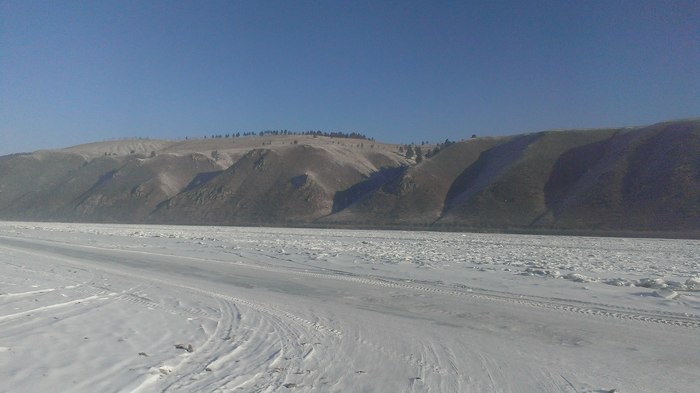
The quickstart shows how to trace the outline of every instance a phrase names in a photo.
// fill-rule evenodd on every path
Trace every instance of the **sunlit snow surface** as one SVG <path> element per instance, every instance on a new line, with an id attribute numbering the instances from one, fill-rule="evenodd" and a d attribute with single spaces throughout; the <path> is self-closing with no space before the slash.
<path id="1" fill-rule="evenodd" d="M 699 392 L 700 371 L 700 241 L 378 231 L 22 223 L 0 222 L 0 392 L 609 392 Z"/>

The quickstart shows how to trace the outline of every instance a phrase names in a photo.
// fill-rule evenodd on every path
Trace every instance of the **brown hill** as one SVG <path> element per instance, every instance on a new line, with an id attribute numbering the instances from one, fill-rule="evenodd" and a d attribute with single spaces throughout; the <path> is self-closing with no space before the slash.
<path id="1" fill-rule="evenodd" d="M 162 204 L 153 214 L 153 219 L 158 222 L 203 222 L 219 224 L 275 224 L 311 222 L 332 213 L 336 194 L 362 181 L 370 175 L 386 167 L 398 167 L 409 163 L 400 156 L 390 151 L 372 148 L 351 150 L 343 146 L 311 144 L 296 145 L 292 144 L 273 148 L 252 149 L 230 167 L 208 180 L 194 186 Z"/>
<path id="2" fill-rule="evenodd" d="M 686 120 L 635 128 L 545 132 L 505 137 L 468 139 L 448 146 L 418 164 L 404 157 L 398 146 L 357 139 L 289 135 L 180 141 L 131 140 L 95 143 L 61 150 L 0 157 L 0 219 L 203 224 L 300 225 L 461 229 L 595 233 L 641 231 L 650 234 L 669 233 L 674 236 L 700 236 L 700 120 Z"/>
<path id="3" fill-rule="evenodd" d="M 429 225 L 441 217 L 447 193 L 461 172 L 473 165 L 483 152 L 511 138 L 480 138 L 454 144 L 446 148 L 433 157 L 413 166 L 393 169 L 382 176 L 383 182 L 369 189 L 363 194 L 355 196 L 356 203 L 350 205 L 333 215 L 322 219 L 323 223 L 350 225 L 354 223 L 370 225 L 377 222 L 398 226 L 407 225 L 422 226 Z"/>
<path id="4" fill-rule="evenodd" d="M 544 190 L 551 215 L 542 219 L 537 225 L 577 228 L 623 229 L 683 231 L 697 230 L 700 226 L 700 121 L 690 122 L 668 122 L 633 131 L 620 131 L 610 138 L 571 150 L 559 158 Z"/>

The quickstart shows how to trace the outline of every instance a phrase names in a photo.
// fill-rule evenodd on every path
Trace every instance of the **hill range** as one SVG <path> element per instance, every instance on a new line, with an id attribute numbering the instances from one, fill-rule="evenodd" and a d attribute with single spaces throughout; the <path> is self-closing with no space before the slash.
<path id="1" fill-rule="evenodd" d="M 419 162 L 406 154 L 407 146 L 360 139 L 307 135 L 273 135 L 176 141 L 134 140 L 100 142 L 57 150 L 0 156 L 0 219 L 15 220 L 125 223 L 298 226 L 494 231 L 576 234 L 634 234 L 654 236 L 700 237 L 700 120 L 682 120 L 641 127 L 587 130 L 548 131 L 511 136 L 472 138 L 453 143 L 420 146 L 430 156 Z"/>

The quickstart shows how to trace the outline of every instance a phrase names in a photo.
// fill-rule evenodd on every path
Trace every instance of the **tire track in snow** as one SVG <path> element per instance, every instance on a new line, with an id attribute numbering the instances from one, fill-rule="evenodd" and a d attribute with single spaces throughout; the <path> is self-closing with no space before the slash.
<path id="1" fill-rule="evenodd" d="M 338 280 L 387 288 L 402 289 L 432 293 L 450 296 L 464 297 L 515 304 L 561 312 L 579 313 L 583 315 L 652 323 L 685 328 L 700 328 L 700 316 L 696 315 L 665 312 L 658 312 L 639 309 L 619 307 L 604 304 L 586 303 L 582 304 L 573 300 L 543 300 L 536 297 L 512 294 L 499 294 L 494 291 L 484 291 L 477 289 L 468 288 L 460 290 L 421 285 L 408 284 L 382 278 L 368 278 L 349 275 L 348 276 L 306 272 L 292 272 L 295 274 L 318 278 Z"/>
<path id="2" fill-rule="evenodd" d="M 428 284 L 420 284 L 370 276 L 359 276 L 339 273 L 331 274 L 258 266 L 240 262 L 220 261 L 201 258 L 184 257 L 148 252 L 115 250 L 121 252 L 133 252 L 202 262 L 219 263 L 286 274 L 294 274 L 313 278 L 348 281 L 363 285 L 369 285 L 387 288 L 402 289 L 452 296 L 465 297 L 516 304 L 562 312 L 577 313 L 591 317 L 610 318 L 693 328 L 700 328 L 700 318 L 693 315 L 678 315 L 660 312 L 659 313 L 620 307 L 614 307 L 602 304 L 579 302 L 563 299 L 552 299 L 533 296 L 526 297 L 518 295 L 465 287 L 457 288 L 438 287 Z M 267 315 L 297 322 L 299 324 L 331 336 L 335 335 L 342 340 L 343 334 L 338 330 L 300 317 L 269 305 L 251 302 L 237 297 L 228 297 L 232 302 L 244 305 Z M 389 357 L 400 359 L 412 365 L 420 367 L 420 362 L 426 363 L 424 359 L 416 359 L 368 341 L 359 342 Z M 187 285 L 162 281 L 161 283 L 191 290 L 221 298 L 223 294 L 206 291 Z M 438 374 L 443 367 L 432 365 Z M 124 275 L 122 271 L 116 270 L 114 274 Z M 153 281 L 152 277 L 144 279 L 148 281 Z M 105 249 L 113 253 L 114 249 Z M 98 250 L 99 247 L 88 246 Z M 133 276 L 143 280 L 144 277 Z"/>
<path id="3" fill-rule="evenodd" d="M 163 368 L 168 371 L 168 375 L 159 376 L 166 384 L 158 389 L 162 391 L 211 391 L 213 381 L 208 377 L 210 364 L 219 356 L 229 348 L 226 344 L 226 339 L 236 327 L 238 311 L 233 304 L 218 300 L 220 314 L 214 331 L 208 336 L 206 341 L 191 353 L 183 353 L 178 364 L 170 366 L 157 366 L 152 368 L 152 372 L 156 375 L 161 374 L 160 369 Z M 151 378 L 132 392 L 136 392 L 146 390 L 160 379 Z"/>
<path id="4" fill-rule="evenodd" d="M 111 274 L 155 282 L 170 286 L 173 286 L 186 289 L 211 296 L 223 298 L 237 303 L 244 304 L 259 311 L 271 314 L 280 314 L 298 323 L 304 324 L 318 330 L 341 337 L 343 335 L 337 330 L 316 322 L 310 321 L 285 311 L 276 309 L 270 305 L 266 305 L 231 296 L 201 289 L 193 286 L 164 280 L 152 277 L 145 278 L 134 274 L 129 274 L 122 270 L 109 268 L 102 265 L 97 266 L 90 263 L 82 263 L 77 261 L 77 258 L 67 258 L 45 253 L 41 253 L 18 248 L 12 248 L 18 251 L 37 256 L 59 260 L 71 265 L 79 265 L 84 268 L 88 268 L 95 269 L 107 272 Z M 95 249 L 105 251 L 112 253 L 131 253 L 154 256 L 201 262 L 221 263 L 232 264 L 229 262 L 225 262 L 207 259 L 173 255 L 133 250 L 118 250 L 94 246 L 78 245 L 71 245 L 75 248 L 80 248 Z M 256 267 L 246 264 L 241 264 L 246 267 Z M 290 273 L 283 269 L 278 272 L 283 272 Z M 0 236 L 0 238 L 8 238 L 6 237 Z"/>
<path id="5" fill-rule="evenodd" d="M 237 263 L 246 267 L 267 271 L 324 279 L 337 280 L 387 288 L 402 289 L 459 297 L 468 297 L 478 299 L 503 302 L 562 312 L 570 312 L 592 316 L 660 324 L 671 326 L 690 328 L 700 328 L 700 315 L 684 314 L 660 311 L 653 311 L 588 302 L 580 302 L 575 300 L 546 298 L 535 296 L 493 291 L 467 287 L 457 288 L 444 288 L 426 285 L 411 284 L 387 278 L 357 276 L 349 273 L 322 273 L 302 271 L 247 264 Z"/>
<path id="6" fill-rule="evenodd" d="M 59 308 L 67 307 L 85 302 L 89 302 L 94 300 L 98 300 L 103 299 L 98 295 L 94 295 L 86 297 L 72 300 L 60 303 L 57 303 L 48 305 L 11 314 L 0 315 L 0 323 L 5 321 L 14 319 L 19 318 L 32 316 L 36 313 L 42 312 Z"/>
<path id="7" fill-rule="evenodd" d="M 575 313 L 588 317 L 624 320 L 689 328 L 700 328 L 700 318 L 693 315 L 680 315 L 662 312 L 658 313 L 621 307 L 612 308 L 604 304 L 587 303 L 561 299 L 551 299 L 534 296 L 527 297 L 516 294 L 498 292 L 466 287 L 437 287 L 433 285 L 400 281 L 379 277 L 367 277 L 348 274 L 302 271 L 289 268 L 280 268 L 256 265 L 239 261 L 226 261 L 171 255 L 146 251 L 118 250 L 124 252 L 201 262 L 215 263 L 283 274 L 287 275 L 291 274 L 325 280 L 337 280 L 387 288 L 401 289 L 459 297 L 463 297 L 521 305 L 558 312 Z M 422 366 L 408 355 L 389 350 L 380 345 L 365 340 L 357 342 L 365 347 L 378 352 L 390 358 L 394 358 L 415 367 Z M 255 304 L 239 298 L 229 298 L 229 300 L 250 306 L 269 315 L 277 314 L 282 310 L 273 310 L 260 304 Z M 334 328 L 317 326 L 315 322 L 309 321 L 289 313 L 285 316 L 307 326 L 322 330 Z M 431 365 L 432 370 L 439 374 L 445 369 L 439 365 Z M 103 249 L 95 246 L 83 246 L 92 249 Z M 113 248 L 104 251 L 114 252 Z"/>
<path id="8" fill-rule="evenodd" d="M 278 331 L 283 330 L 290 330 L 289 325 L 283 322 L 285 319 L 293 321 L 299 325 L 307 327 L 324 334 L 327 342 L 328 338 L 338 340 L 343 340 L 343 334 L 340 330 L 326 326 L 318 322 L 311 321 L 298 316 L 270 305 L 248 301 L 248 300 L 198 288 L 187 285 L 166 282 L 159 279 L 150 279 L 167 284 L 176 286 L 216 298 L 227 300 L 236 304 L 241 304 L 259 312 L 270 316 L 272 321 L 276 324 Z M 358 336 L 359 337 L 355 337 L 355 342 L 373 350 L 389 358 L 398 360 L 408 365 L 441 377 L 450 373 L 441 366 L 425 361 L 425 359 L 419 358 L 412 354 L 401 353 L 389 348 Z M 284 345 L 290 342 L 297 342 L 294 340 L 287 340 L 280 338 L 282 345 L 282 353 L 290 352 L 289 348 Z M 303 358 L 303 355 L 297 355 L 297 358 Z M 281 334 L 282 338 L 287 334 Z M 263 391 L 255 389 L 251 391 Z M 246 386 L 248 385 L 242 385 L 236 387 Z"/>
<path id="9" fill-rule="evenodd" d="M 237 262 L 228 262 L 204 259 L 209 262 L 235 264 L 249 268 L 272 272 L 297 275 L 315 278 L 337 280 L 387 288 L 404 289 L 460 297 L 464 297 L 509 303 L 560 312 L 567 312 L 602 318 L 608 318 L 658 324 L 669 326 L 700 329 L 700 315 L 685 314 L 661 311 L 653 311 L 628 307 L 589 302 L 585 302 L 567 299 L 548 298 L 537 296 L 495 291 L 463 286 L 447 288 L 430 285 L 410 284 L 390 278 L 365 276 L 358 276 L 350 273 L 334 270 L 330 273 L 302 271 L 291 268 L 286 269 L 249 263 Z M 267 254 L 260 254 L 269 258 L 284 260 Z M 236 254 L 242 258 L 249 259 L 240 254 Z"/>
<path id="10" fill-rule="evenodd" d="M 154 301 L 141 295 L 137 292 L 129 291 L 128 292 L 117 295 L 116 299 L 127 302 L 140 305 L 150 310 L 157 309 L 167 312 L 173 315 L 184 315 L 190 318 L 201 318 L 213 320 L 217 320 L 217 317 L 199 308 L 187 307 L 182 306 L 180 307 L 172 307 L 165 304 Z"/>
<path id="11" fill-rule="evenodd" d="M 222 320 L 216 325 L 222 328 L 231 326 L 228 309 L 238 303 L 262 316 L 259 324 L 250 330 L 259 334 L 258 330 L 274 332 L 278 340 L 250 337 L 255 346 L 247 351 L 254 358 L 259 353 L 271 354 L 266 359 L 251 362 L 254 368 L 246 380 L 223 381 L 224 385 L 233 383 L 238 387 L 246 387 L 247 391 L 269 391 L 271 386 L 277 386 L 281 389 L 290 367 L 269 367 L 281 362 L 288 363 L 295 359 L 304 359 L 309 351 L 302 345 L 297 344 L 300 334 L 295 334 L 292 325 L 303 326 L 303 331 L 315 331 L 322 335 L 327 344 L 328 339 L 337 340 L 343 336 L 339 330 L 324 325 L 319 322 L 309 320 L 270 305 L 199 288 L 194 286 L 154 277 L 146 277 L 121 270 L 93 264 L 88 261 L 82 263 L 79 257 L 67 257 L 17 248 L 16 251 L 42 258 L 58 260 L 70 266 L 80 266 L 91 271 L 98 271 L 143 282 L 153 283 L 185 290 L 219 300 L 221 304 L 228 304 L 230 307 L 222 307 Z M 136 393 L 152 391 L 161 379 L 169 375 L 175 375 L 189 363 L 198 364 L 185 355 L 177 364 L 170 365 L 166 364 L 151 369 L 151 375 L 131 392 Z M 149 307 L 154 307 L 178 314 L 189 310 L 174 309 L 131 292 L 118 294 L 109 292 L 109 288 L 93 288 L 100 295 L 107 293 L 114 300 L 127 301 Z M 184 371 L 179 379 L 162 389 L 158 386 L 157 391 L 191 391 L 183 381 L 201 374 L 201 370 Z M 197 356 L 211 357 L 211 362 L 218 360 L 210 355 L 215 351 L 215 334 L 209 337 Z M 132 252 L 124 250 L 108 250 L 112 252 Z M 262 351 L 260 345 L 267 345 L 266 349 Z M 84 299 L 79 299 L 68 303 L 79 302 Z M 82 246 L 95 249 L 100 247 Z M 172 259 L 172 255 L 163 255 Z M 201 316 L 202 312 L 193 312 Z M 230 391 L 227 386 L 223 391 Z M 259 329 L 263 325 L 268 328 Z M 76 288 L 83 291 L 89 290 Z"/>
<path id="12" fill-rule="evenodd" d="M 55 270 L 57 266 L 53 266 L 50 270 L 37 269 L 33 269 L 26 265 L 23 265 L 11 263 L 7 265 L 32 277 L 40 276 L 52 281 L 59 277 L 64 281 L 72 281 L 72 285 L 67 285 L 57 288 L 46 288 L 33 291 L 28 291 L 20 293 L 8 293 L 0 294 L 0 299 L 5 298 L 28 296 L 60 290 L 72 289 L 86 285 L 95 280 L 95 276 L 94 272 L 84 269 L 74 267 L 74 271 L 67 270 L 68 273 L 77 273 L 78 270 L 85 272 L 90 276 L 87 279 L 77 280 L 69 275 L 64 274 L 62 275 Z M 27 255 L 35 255 L 27 250 L 4 245 L 0 245 L 0 250 L 8 250 Z"/>
<path id="13" fill-rule="evenodd" d="M 56 288 L 27 292 L 20 294 L 6 294 L 11 296 L 29 295 L 36 293 L 44 293 L 56 291 L 66 291 L 80 293 L 89 296 L 94 294 L 99 296 L 107 294 L 114 295 L 116 300 L 125 301 L 143 306 L 150 309 L 160 309 L 174 315 L 180 315 L 184 314 L 193 317 L 213 319 L 212 315 L 201 309 L 186 307 L 171 307 L 165 304 L 156 302 L 149 299 L 138 294 L 136 288 L 132 288 L 128 290 L 116 293 L 107 288 L 103 287 L 96 283 L 98 277 L 94 270 L 76 266 L 75 260 L 70 260 L 58 256 L 12 247 L 0 246 L 0 248 L 11 249 L 16 252 L 43 258 L 48 258 L 68 263 L 72 268 L 82 270 L 90 274 L 90 278 L 74 285 L 70 285 L 56 289 Z M 53 278 L 58 274 L 50 271 L 29 269 L 26 265 L 19 267 L 27 273 L 34 275 L 40 275 Z M 130 278 L 138 278 L 137 276 L 131 275 Z"/>
<path id="14" fill-rule="evenodd" d="M 91 268 L 119 276 L 188 290 L 192 292 L 242 305 L 277 320 L 277 330 L 283 330 L 288 329 L 284 320 L 289 320 L 297 324 L 321 333 L 334 340 L 343 340 L 343 333 L 335 328 L 327 326 L 317 321 L 312 321 L 270 305 L 203 289 L 194 286 L 153 277 L 145 277 L 128 273 L 124 270 L 108 268 L 102 265 L 94 266 L 90 263 L 79 262 L 76 258 L 67 258 L 49 254 L 38 253 L 32 251 L 31 253 L 41 257 L 57 259 L 74 266 L 79 265 L 85 268 Z M 444 376 L 447 372 L 441 366 L 429 363 L 413 354 L 401 353 L 387 347 L 356 336 L 355 342 L 382 355 L 399 361 L 438 376 Z M 183 256 L 165 254 L 136 250 L 116 250 L 94 246 L 78 245 L 71 245 L 76 248 L 95 249 L 112 253 L 119 252 L 161 257 L 200 262 L 221 263 L 234 266 L 238 265 L 249 268 L 277 273 L 290 274 L 290 270 L 268 268 L 239 262 L 235 263 Z M 139 303 L 145 306 L 163 307 L 153 304 L 146 300 L 127 294 L 119 296 L 123 300 Z M 328 278 L 328 275 L 291 271 L 291 273 L 307 275 L 314 277 Z M 144 386 L 149 386 L 159 379 L 162 375 L 154 375 L 146 381 Z M 148 391 L 145 387 L 136 389 L 132 393 Z M 324 339 L 328 345 L 328 338 Z M 169 368 L 168 373 L 173 372 Z"/>
<path id="15" fill-rule="evenodd" d="M 54 288 L 45 288 L 47 289 L 42 289 L 38 290 L 30 291 L 15 293 L 6 293 L 0 294 L 0 299 L 16 298 L 29 296 L 48 293 L 52 292 L 57 290 Z"/>

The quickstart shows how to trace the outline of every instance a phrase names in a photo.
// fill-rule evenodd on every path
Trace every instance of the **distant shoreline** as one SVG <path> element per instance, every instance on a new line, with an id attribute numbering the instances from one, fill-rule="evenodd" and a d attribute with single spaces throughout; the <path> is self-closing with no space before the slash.
<path id="1" fill-rule="evenodd" d="M 215 223 L 189 223 L 185 222 L 171 223 L 142 221 L 138 222 L 111 222 L 104 221 L 38 220 L 11 219 L 0 218 L 2 222 L 23 223 L 80 224 L 115 225 L 177 226 L 188 227 L 234 227 L 296 229 L 321 229 L 354 230 L 395 231 L 420 232 L 434 232 L 492 234 L 531 235 L 552 236 L 591 237 L 633 238 L 650 239 L 700 240 L 700 231 L 661 231 L 623 230 L 607 229 L 603 230 L 585 229 L 524 228 L 503 228 L 473 227 L 457 225 L 437 225 L 433 226 L 414 224 L 401 225 L 395 224 L 376 225 L 364 224 L 360 225 L 350 224 L 296 223 L 291 224 L 271 223 L 233 223 L 229 224 Z"/>

